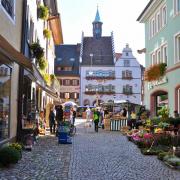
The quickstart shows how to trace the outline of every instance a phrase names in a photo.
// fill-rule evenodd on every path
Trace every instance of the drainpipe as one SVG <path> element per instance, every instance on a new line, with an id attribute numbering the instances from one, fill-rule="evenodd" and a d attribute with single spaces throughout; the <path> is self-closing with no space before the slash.
<path id="1" fill-rule="evenodd" d="M 18 105 L 17 122 L 17 141 L 21 141 L 22 139 L 21 140 L 22 132 L 22 112 L 23 96 L 23 90 L 24 86 L 23 88 L 24 78 L 24 68 L 20 66 L 19 71 L 19 81 L 18 88 L 19 86 L 18 91 Z M 25 55 L 25 48 L 26 32 L 26 18 L 27 4 L 27 0 L 24 0 L 23 2 L 22 19 L 22 28 L 21 45 L 21 53 Z"/>

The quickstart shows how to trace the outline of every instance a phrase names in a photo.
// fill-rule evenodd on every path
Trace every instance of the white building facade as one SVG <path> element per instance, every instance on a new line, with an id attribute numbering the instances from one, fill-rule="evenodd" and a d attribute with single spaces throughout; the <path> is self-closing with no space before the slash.
<path id="1" fill-rule="evenodd" d="M 141 94 L 142 92 L 142 85 L 141 66 L 134 56 L 133 56 L 131 48 L 130 49 L 128 43 L 125 48 L 123 50 L 121 57 L 116 61 L 115 66 L 115 74 L 116 78 L 115 83 L 116 87 L 116 93 L 115 100 L 120 101 L 118 100 L 123 100 L 128 101 L 135 104 L 142 104 Z"/>

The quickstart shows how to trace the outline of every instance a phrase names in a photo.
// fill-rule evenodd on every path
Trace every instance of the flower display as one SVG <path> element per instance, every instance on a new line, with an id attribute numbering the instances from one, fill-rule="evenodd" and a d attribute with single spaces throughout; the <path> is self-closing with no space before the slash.
<path id="1" fill-rule="evenodd" d="M 167 64 L 165 63 L 159 63 L 161 64 L 156 64 L 149 67 L 145 72 L 145 80 L 150 82 L 152 81 L 159 80 L 163 75 L 164 77 L 165 71 L 166 73 L 166 68 Z"/>

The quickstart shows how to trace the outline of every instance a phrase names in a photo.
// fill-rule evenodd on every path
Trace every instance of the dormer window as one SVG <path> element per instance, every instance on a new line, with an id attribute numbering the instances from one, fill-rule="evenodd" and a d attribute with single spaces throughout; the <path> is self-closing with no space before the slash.
<path id="1" fill-rule="evenodd" d="M 62 61 L 62 58 L 57 58 L 57 61 Z"/>
<path id="2" fill-rule="evenodd" d="M 70 58 L 70 61 L 75 61 L 75 58 Z"/>

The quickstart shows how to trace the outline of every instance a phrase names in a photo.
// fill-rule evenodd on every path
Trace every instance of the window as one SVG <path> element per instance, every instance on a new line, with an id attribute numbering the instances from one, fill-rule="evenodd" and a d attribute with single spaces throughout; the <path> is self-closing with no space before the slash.
<path id="1" fill-rule="evenodd" d="M 57 71 L 61 71 L 61 67 L 57 67 Z"/>
<path id="2" fill-rule="evenodd" d="M 130 61 L 128 60 L 124 60 L 124 65 L 125 67 L 129 67 L 130 65 Z"/>
<path id="3" fill-rule="evenodd" d="M 30 26 L 29 35 L 29 43 L 32 44 L 34 39 L 34 24 L 31 18 L 30 22 Z"/>
<path id="4" fill-rule="evenodd" d="M 68 99 L 70 98 L 70 93 L 65 93 L 65 98 Z"/>
<path id="5" fill-rule="evenodd" d="M 70 86 L 71 85 L 71 81 L 72 80 L 67 79 L 63 80 L 63 85 L 66 86 Z"/>
<path id="6" fill-rule="evenodd" d="M 79 84 L 79 80 L 75 79 L 72 80 L 72 85 L 74 86 L 78 86 Z"/>
<path id="7" fill-rule="evenodd" d="M 180 62 L 180 35 L 179 33 L 176 37 L 175 35 L 175 63 Z"/>
<path id="8" fill-rule="evenodd" d="M 12 20 L 15 20 L 15 1 L 13 0 L 1 0 L 2 7 L 3 7 L 6 12 Z"/>
<path id="9" fill-rule="evenodd" d="M 62 61 L 62 58 L 59 58 L 58 56 L 57 61 Z"/>
<path id="10" fill-rule="evenodd" d="M 157 56 L 157 61 L 156 62 L 157 64 L 161 62 L 161 53 L 160 49 L 158 51 L 157 49 L 157 54 L 156 58 Z"/>
<path id="11" fill-rule="evenodd" d="M 164 27 L 167 23 L 167 7 L 166 6 L 162 8 L 162 27 Z"/>
<path id="12" fill-rule="evenodd" d="M 157 27 L 157 32 L 159 32 L 161 27 L 161 22 L 160 13 L 158 13 L 156 17 Z"/>
<path id="13" fill-rule="evenodd" d="M 128 56 L 128 52 L 126 52 L 126 56 Z"/>
<path id="14" fill-rule="evenodd" d="M 180 113 L 180 87 L 178 90 L 178 113 Z"/>
<path id="15" fill-rule="evenodd" d="M 132 71 L 126 70 L 127 71 L 122 71 L 122 78 L 132 78 Z"/>
<path id="16" fill-rule="evenodd" d="M 3 64 L 1 64 L 0 67 L 1 70 L 0 75 L 0 141 L 1 141 L 8 138 L 9 137 L 9 133 L 10 115 L 9 117 L 10 111 L 10 97 L 11 87 L 10 89 L 11 81 L 11 69 L 7 66 Z"/>
<path id="17" fill-rule="evenodd" d="M 70 58 L 70 61 L 75 61 L 75 58 Z"/>
<path id="18" fill-rule="evenodd" d="M 64 71 L 72 71 L 72 67 L 64 67 Z"/>
<path id="19" fill-rule="evenodd" d="M 180 12 L 180 0 L 174 0 L 174 15 L 178 15 Z"/>
<path id="20" fill-rule="evenodd" d="M 152 35 L 151 36 L 152 38 L 155 34 L 156 30 L 155 21 L 155 19 L 152 20 L 152 26 L 151 24 L 152 31 L 151 29 Z"/>
<path id="21" fill-rule="evenodd" d="M 79 93 L 74 93 L 74 99 L 77 99 L 79 97 Z"/>
<path id="22" fill-rule="evenodd" d="M 151 65 L 157 64 L 156 63 L 156 57 L 155 53 L 152 53 L 151 56 Z"/>
<path id="23" fill-rule="evenodd" d="M 167 6 L 165 5 L 161 7 L 162 8 L 157 9 L 157 13 L 152 15 L 154 16 L 150 19 L 149 24 L 149 38 L 151 38 L 157 34 L 155 33 L 158 33 L 162 28 L 163 27 L 167 24 Z"/>
<path id="24" fill-rule="evenodd" d="M 123 86 L 123 93 L 126 94 L 132 94 L 132 86 L 128 85 L 124 85 L 126 86 Z"/>
<path id="25" fill-rule="evenodd" d="M 162 48 L 162 59 L 163 63 L 166 63 L 167 65 L 167 45 L 164 45 Z"/>

